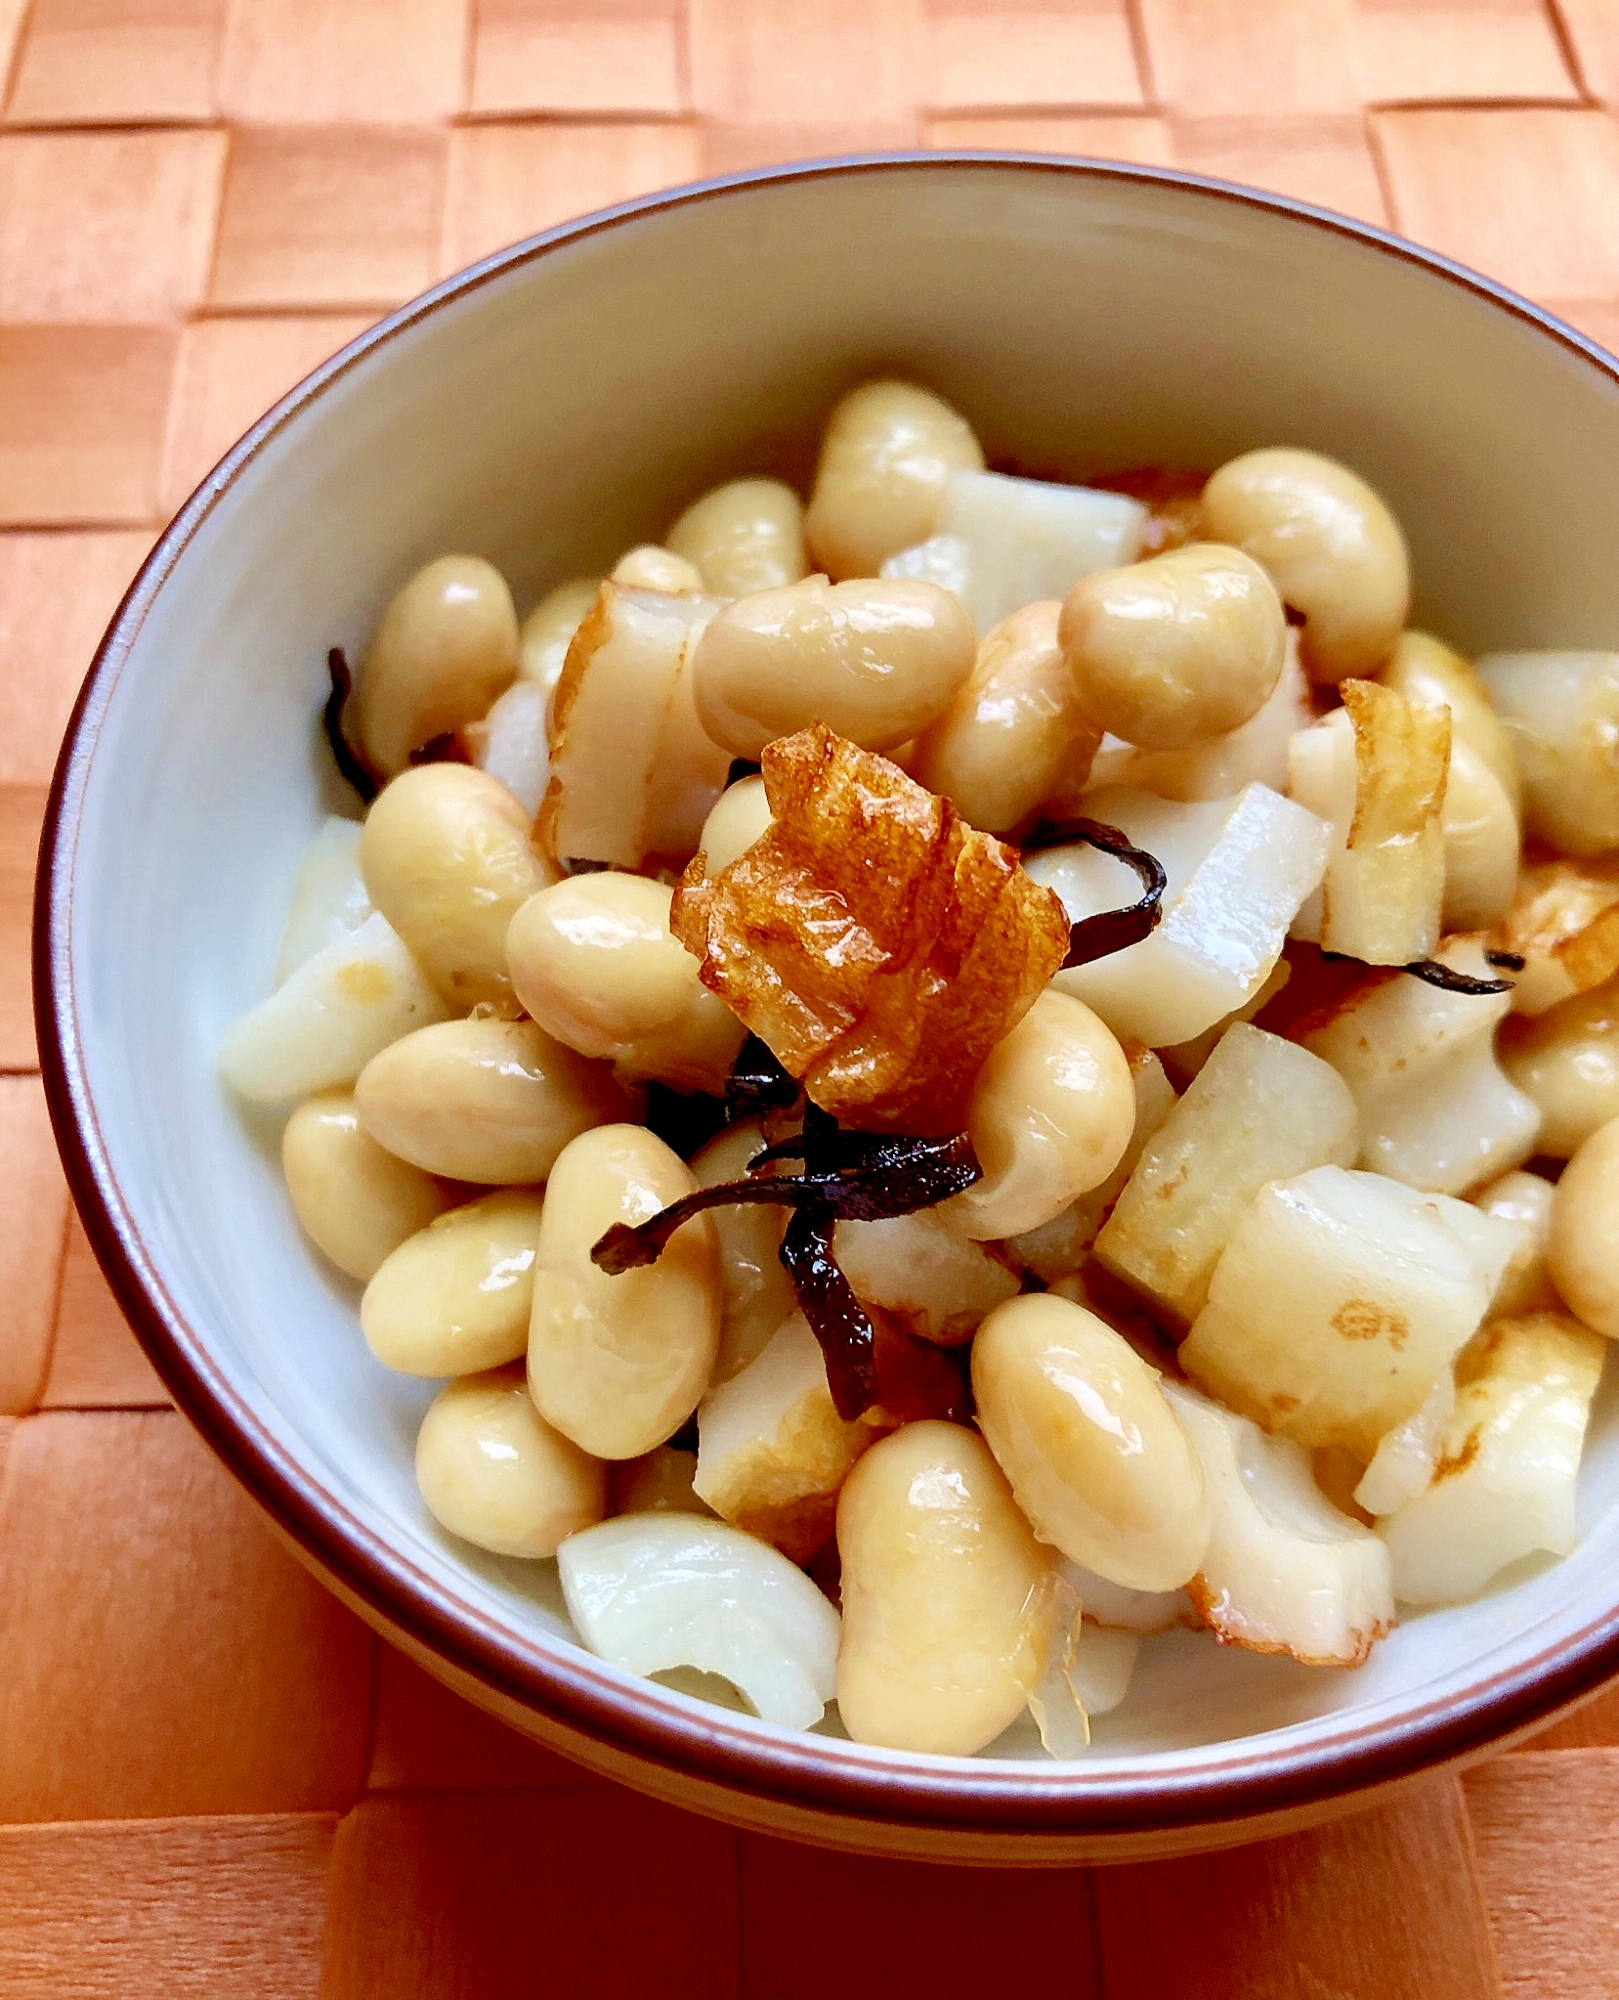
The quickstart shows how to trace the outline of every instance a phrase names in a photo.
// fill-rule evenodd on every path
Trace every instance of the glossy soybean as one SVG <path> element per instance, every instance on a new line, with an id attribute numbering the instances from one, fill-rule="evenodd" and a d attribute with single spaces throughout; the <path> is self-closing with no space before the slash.
<path id="1" fill-rule="evenodd" d="M 562 1148 L 585 1129 L 635 1112 L 637 1100 L 615 1081 L 607 1067 L 586 1060 L 528 1021 L 471 1018 L 439 1024 L 403 1037 L 367 1064 L 354 1089 L 360 1118 L 373 1137 L 402 1160 L 448 1178 L 486 1185 L 527 1185 L 544 1181 Z"/>
<path id="2" fill-rule="evenodd" d="M 536 1406 L 548 1422 L 592 1454 L 611 1461 L 640 1457 L 668 1439 L 694 1410 L 711 1376 L 719 1339 L 721 1296 L 716 1240 L 711 1217 L 700 1214 L 677 1230 L 655 1264 L 613 1276 L 591 1261 L 591 1248 L 614 1223 L 641 1223 L 695 1188 L 693 1173 L 665 1143 L 642 1126 L 618 1124 L 600 1128 L 575 1139 L 557 1162 L 548 1185 L 537 1260 L 528 1354 L 528 1382 Z"/>
<path id="3" fill-rule="evenodd" d="M 837 1680 L 840 1717 L 854 1741 L 936 1754 L 971 1755 L 993 1741 L 1020 1714 L 1045 1667 L 1055 1620 L 1051 1553 L 1037 1542 L 994 1458 L 978 1433 L 953 1424 L 927 1420 L 906 1425 L 867 1450 L 841 1488 L 837 1512 L 843 1618 Z"/>
<path id="4" fill-rule="evenodd" d="M 601 1519 L 607 1509 L 607 1469 L 545 1423 L 533 1407 L 518 1367 L 463 1377 L 440 1392 L 423 1419 L 416 1446 L 416 1476 L 423 1500 L 440 1525 L 461 1538 L 500 1555 L 537 1559 L 552 1556 L 567 1537 Z"/>
<path id="5" fill-rule="evenodd" d="M 1210 1539 L 1210 1504 L 1197 1457 L 1150 1370 L 1120 1334 L 1091 1310 L 1050 1293 L 1022 1296 L 996 1308 L 980 1326 L 972 1352 L 972 1376 L 980 1427 L 1039 1538 L 1112 1583 L 1145 1591 L 1173 1591 L 1196 1573 Z"/>
<path id="6" fill-rule="evenodd" d="M 518 671 L 519 628 L 510 592 L 498 570 L 478 556 L 448 555 L 428 564 L 410 579 L 386 608 L 357 676 L 349 724 L 355 740 L 375 769 L 390 777 L 407 768 L 411 752 L 482 717 Z"/>
<path id="7" fill-rule="evenodd" d="M 449 1206 L 452 1196 L 434 1177 L 403 1161 L 380 1145 L 361 1124 L 352 1089 L 333 1089 L 312 1096 L 294 1111 L 284 1128 L 281 1152 L 283 1171 L 294 1212 L 311 1241 L 345 1274 L 366 1283 L 389 1255 Z"/>

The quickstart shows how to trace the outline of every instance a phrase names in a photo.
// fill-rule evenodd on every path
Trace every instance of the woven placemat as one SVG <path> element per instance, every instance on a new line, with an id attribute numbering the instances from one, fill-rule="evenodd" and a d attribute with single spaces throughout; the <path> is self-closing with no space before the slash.
<path id="1" fill-rule="evenodd" d="M 1009 145 L 1167 163 L 1278 189 L 1395 226 L 1546 301 L 1599 337 L 1619 337 L 1619 4 L 1611 0 L 755 0 L 0 0 L 0 1186 L 0 1918 L 3 1995 L 595 1995 L 655 1989 L 666 2000 L 866 1995 L 985 1996 L 1027 1979 L 1086 2000 L 1481 2000 L 1501 1994 L 1604 2000 L 1619 1988 L 1619 1694 L 1514 1754 L 1322 1832 L 1210 1859 L 1058 1874 L 958 1873 L 838 1857 L 726 1831 L 594 1781 L 467 1708 L 377 1642 L 286 1555 L 173 1411 L 111 1302 L 68 1205 L 45 1120 L 27 1001 L 27 919 L 36 836 L 57 739 L 96 638 L 156 529 L 221 450 L 276 395 L 380 312 L 487 249 L 582 210 L 707 171 L 886 143 Z"/>

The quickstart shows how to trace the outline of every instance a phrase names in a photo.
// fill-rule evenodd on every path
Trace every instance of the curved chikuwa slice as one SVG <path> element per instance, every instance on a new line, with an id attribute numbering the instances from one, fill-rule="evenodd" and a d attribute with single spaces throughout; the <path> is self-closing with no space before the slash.
<path id="1" fill-rule="evenodd" d="M 711 879 L 694 862 L 675 896 L 671 927 L 700 962 L 700 977 L 771 1049 L 817 1103 L 850 1129 L 935 1134 L 961 1129 L 973 1079 L 992 1046 L 1022 1018 L 1068 952 L 1069 925 L 1059 900 L 1024 874 L 1014 849 L 966 825 L 948 802 L 923 789 L 892 763 L 815 725 L 766 746 L 761 765 L 773 820 L 764 837 Z"/>
<path id="2" fill-rule="evenodd" d="M 573 637 L 554 695 L 549 779 L 534 829 L 538 846 L 551 858 L 584 859 L 635 870 L 650 856 L 690 854 L 705 818 L 723 789 L 731 758 L 700 729 L 693 707 L 689 666 L 695 640 L 717 607 L 709 597 L 632 588 L 607 581 Z"/>

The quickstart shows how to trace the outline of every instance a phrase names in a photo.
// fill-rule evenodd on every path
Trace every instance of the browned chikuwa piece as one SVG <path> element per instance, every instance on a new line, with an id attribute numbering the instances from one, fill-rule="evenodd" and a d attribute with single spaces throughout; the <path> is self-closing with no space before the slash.
<path id="1" fill-rule="evenodd" d="M 763 752 L 762 771 L 774 824 L 743 856 L 709 879 L 700 854 L 687 870 L 673 903 L 674 932 L 701 961 L 700 976 L 804 1084 L 809 1098 L 852 1130 L 939 1134 L 961 1130 L 973 1081 L 992 1047 L 1021 1019 L 1065 958 L 1069 923 L 1058 899 L 1023 873 L 1016 850 L 964 823 L 949 802 L 923 789 L 893 763 L 816 725 L 774 742 Z"/>

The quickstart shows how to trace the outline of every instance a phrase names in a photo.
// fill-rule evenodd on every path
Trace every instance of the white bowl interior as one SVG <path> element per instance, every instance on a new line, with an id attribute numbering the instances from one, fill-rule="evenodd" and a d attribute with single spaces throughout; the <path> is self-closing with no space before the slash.
<path id="1" fill-rule="evenodd" d="M 511 267 L 395 334 L 286 418 L 200 521 L 118 670 L 87 774 L 70 918 L 78 1033 L 107 1161 L 174 1302 L 233 1391 L 282 1446 L 363 1525 L 474 1611 L 549 1645 L 571 1644 L 552 1568 L 484 1558 L 436 1530 L 414 1490 L 411 1441 L 431 1389 L 385 1372 L 358 1337 L 353 1289 L 323 1270 L 295 1230 L 268 1132 L 254 1133 L 215 1083 L 211 1058 L 227 1023 L 266 990 L 299 851 L 334 794 L 316 722 L 327 646 L 359 647 L 389 594 L 420 561 L 451 548 L 484 553 L 505 569 L 523 609 L 542 588 L 660 533 L 678 506 L 715 477 L 764 468 L 805 474 L 818 420 L 842 386 L 875 368 L 917 373 L 964 409 L 995 459 L 1071 475 L 1139 462 L 1211 463 L 1260 442 L 1298 442 L 1340 454 L 1389 494 L 1413 541 L 1421 619 L 1462 645 L 1612 645 L 1619 634 L 1619 391 L 1601 367 L 1464 287 L 1339 232 L 1259 206 L 1164 184 L 999 166 L 929 165 L 757 185 L 633 218 Z M 1586 1457 L 1581 1550 L 1465 1607 L 1408 1620 L 1359 1673 L 1312 1672 L 1185 1635 L 1150 1644 L 1128 1704 L 1100 1726 L 1093 1764 L 1157 1774 L 1248 1756 L 1259 1731 L 1291 1744 L 1373 1729 L 1515 1668 L 1610 1607 L 1619 1540 L 1619 1406 L 1606 1398 Z"/>

